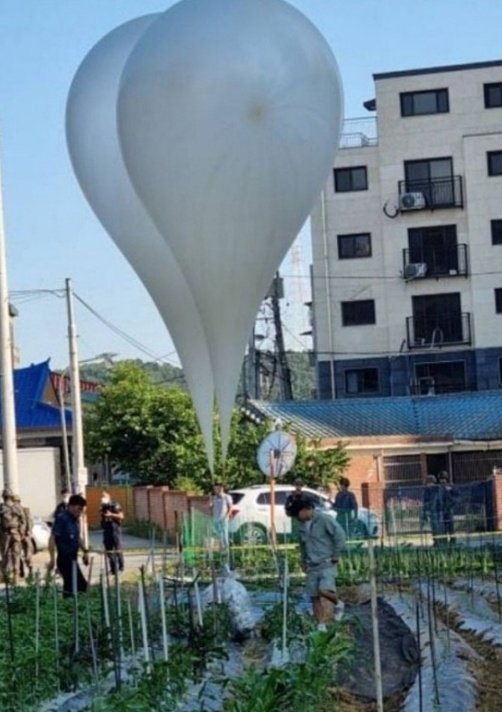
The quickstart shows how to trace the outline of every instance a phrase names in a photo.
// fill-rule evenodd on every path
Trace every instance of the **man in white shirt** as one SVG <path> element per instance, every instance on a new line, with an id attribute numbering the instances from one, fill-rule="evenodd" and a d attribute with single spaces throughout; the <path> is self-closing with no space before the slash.
<path id="1" fill-rule="evenodd" d="M 213 521 L 213 534 L 219 541 L 221 549 L 227 550 L 229 546 L 229 521 L 233 503 L 231 496 L 225 492 L 223 484 L 219 482 L 214 484 L 214 493 L 211 501 L 211 505 Z"/>

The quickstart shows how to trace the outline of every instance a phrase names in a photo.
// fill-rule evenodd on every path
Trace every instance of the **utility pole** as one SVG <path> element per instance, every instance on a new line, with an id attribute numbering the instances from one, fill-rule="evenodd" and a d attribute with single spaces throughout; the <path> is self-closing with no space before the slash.
<path id="1" fill-rule="evenodd" d="M 73 294 L 70 278 L 65 279 L 65 289 L 67 306 L 69 350 L 69 366 L 71 393 L 72 415 L 72 492 L 84 492 L 87 484 L 87 470 L 84 463 L 84 452 L 82 410 L 80 386 L 80 376 L 77 343 L 77 336 L 74 319 L 73 302 Z"/>
<path id="2" fill-rule="evenodd" d="M 246 369 L 245 374 L 245 389 L 247 398 L 257 399 L 256 360 L 257 353 L 255 341 L 255 323 L 253 326 L 248 342 L 247 358 L 245 362 Z"/>
<path id="3" fill-rule="evenodd" d="M 4 217 L 1 177 L 0 173 L 0 356 L 1 382 L 2 420 L 2 439 L 4 487 L 9 489 L 15 494 L 19 494 L 15 408 L 12 356 L 12 345 L 10 321 L 10 313 L 8 297 L 8 286 L 6 261 Z"/>
<path id="4" fill-rule="evenodd" d="M 255 323 L 253 326 L 248 343 L 248 349 L 246 363 L 246 392 L 248 397 L 256 400 L 260 399 L 262 395 L 261 380 L 261 352 L 256 346 L 257 338 L 262 338 L 256 334 Z"/>
<path id="5" fill-rule="evenodd" d="M 279 371 L 280 391 L 282 400 L 293 400 L 293 396 L 291 380 L 291 375 L 286 356 L 280 310 L 280 276 L 278 271 L 273 281 L 272 296 L 271 300 L 275 332 L 275 339 Z"/>

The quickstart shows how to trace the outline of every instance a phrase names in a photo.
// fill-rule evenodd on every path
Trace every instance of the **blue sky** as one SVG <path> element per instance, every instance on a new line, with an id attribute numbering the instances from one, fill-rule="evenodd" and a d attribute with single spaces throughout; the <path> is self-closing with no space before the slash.
<path id="1" fill-rule="evenodd" d="M 16 321 L 16 342 L 20 349 L 22 366 L 51 356 L 53 367 L 64 367 L 68 363 L 65 306 L 62 298 L 19 295 L 22 290 L 63 289 L 65 276 L 72 278 L 75 291 L 106 319 L 139 341 L 152 354 L 177 362 L 169 336 L 146 291 L 91 212 L 76 183 L 67 155 L 64 133 L 64 110 L 68 89 L 76 69 L 88 50 L 105 34 L 123 22 L 146 13 L 163 11 L 174 3 L 151 0 L 2 0 L 0 10 L 0 138 L 9 284 L 19 315 Z M 338 60 L 344 82 L 346 118 L 364 116 L 363 101 L 373 96 L 373 72 L 502 59 L 502 2 L 492 0 L 295 0 L 291 2 L 314 22 L 328 40 Z M 114 334 L 77 303 L 76 308 L 80 358 L 85 359 L 105 351 L 117 352 L 120 357 L 149 358 Z M 292 313 L 286 318 L 292 331 L 299 326 Z M 293 300 L 301 294 L 298 287 L 291 296 Z M 284 272 L 294 274 L 294 268 L 289 265 Z"/>

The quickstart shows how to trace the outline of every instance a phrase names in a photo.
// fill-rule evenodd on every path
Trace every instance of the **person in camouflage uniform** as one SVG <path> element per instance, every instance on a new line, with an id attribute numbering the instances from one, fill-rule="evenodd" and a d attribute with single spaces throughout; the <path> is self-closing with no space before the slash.
<path id="1" fill-rule="evenodd" d="M 16 512 L 21 520 L 21 526 L 20 530 L 21 538 L 21 551 L 19 573 L 22 578 L 32 574 L 32 558 L 33 554 L 32 531 L 33 521 L 29 507 L 22 507 L 20 495 L 14 495 L 13 499 Z"/>
<path id="2" fill-rule="evenodd" d="M 13 495 L 9 490 L 4 490 L 2 496 L 3 502 L 0 508 L 0 543 L 1 549 L 2 569 L 4 580 L 8 579 L 16 583 L 20 567 L 23 518 L 21 507 L 15 503 Z"/>

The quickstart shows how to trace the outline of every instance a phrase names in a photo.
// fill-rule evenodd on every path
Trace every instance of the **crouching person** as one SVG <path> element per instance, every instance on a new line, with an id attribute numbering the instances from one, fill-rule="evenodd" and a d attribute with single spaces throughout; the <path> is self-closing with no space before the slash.
<path id="1" fill-rule="evenodd" d="M 314 617 L 318 625 L 318 630 L 326 630 L 326 625 L 331 615 L 332 603 L 334 606 L 334 620 L 339 620 L 343 617 L 344 603 L 339 600 L 336 590 L 336 574 L 339 557 L 345 546 L 346 537 L 342 528 L 336 521 L 332 514 L 323 510 L 316 509 L 313 501 L 307 496 L 298 498 L 294 506 L 294 514 L 300 522 L 300 550 L 302 567 L 306 574 L 306 592 L 311 598 Z"/>

